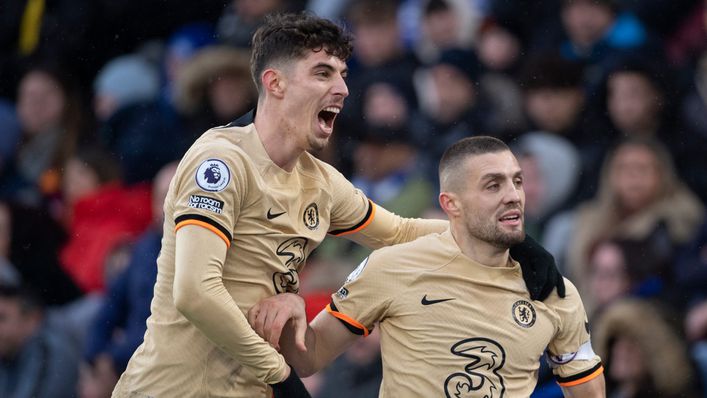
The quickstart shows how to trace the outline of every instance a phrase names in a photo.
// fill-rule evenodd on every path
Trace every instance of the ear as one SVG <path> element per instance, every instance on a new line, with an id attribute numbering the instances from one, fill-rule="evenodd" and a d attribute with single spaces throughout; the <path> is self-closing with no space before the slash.
<path id="1" fill-rule="evenodd" d="M 449 192 L 441 192 L 439 195 L 439 200 L 440 208 L 447 214 L 450 219 L 453 217 L 459 217 L 461 214 L 460 202 L 456 194 Z"/>
<path id="2" fill-rule="evenodd" d="M 280 70 L 269 68 L 262 73 L 261 78 L 261 83 L 265 91 L 269 94 L 274 96 L 281 99 L 284 94 L 284 90 L 286 86 L 286 82 L 283 74 Z"/>

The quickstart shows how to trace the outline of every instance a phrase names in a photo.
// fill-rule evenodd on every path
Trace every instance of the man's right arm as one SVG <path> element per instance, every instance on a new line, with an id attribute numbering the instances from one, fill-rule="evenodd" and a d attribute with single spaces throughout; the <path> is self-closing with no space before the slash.
<path id="1" fill-rule="evenodd" d="M 329 364 L 362 336 L 353 333 L 345 327 L 343 323 L 325 310 L 321 311 L 309 325 L 306 324 L 305 306 L 302 298 L 296 294 L 286 293 L 264 299 L 249 311 L 249 320 L 256 332 L 275 346 L 279 346 L 288 364 L 293 367 L 299 376 L 306 377 L 319 371 Z M 285 322 L 284 328 L 278 327 Z"/>
<path id="2" fill-rule="evenodd" d="M 221 237 L 207 229 L 196 225 L 187 225 L 176 231 L 175 271 L 173 295 L 176 308 L 216 345 L 254 373 L 258 379 L 268 384 L 280 382 L 288 376 L 289 368 L 280 354 L 266 342 L 257 335 L 223 284 L 222 277 L 223 266 L 227 250 L 227 246 Z"/>

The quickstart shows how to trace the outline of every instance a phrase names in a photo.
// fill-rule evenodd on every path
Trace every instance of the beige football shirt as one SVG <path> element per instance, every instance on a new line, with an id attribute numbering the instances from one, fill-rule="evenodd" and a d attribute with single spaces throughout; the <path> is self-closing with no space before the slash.
<path id="1" fill-rule="evenodd" d="M 223 270 L 223 284 L 244 314 L 261 299 L 283 292 L 297 292 L 299 288 L 299 273 L 309 255 L 329 233 L 338 234 L 356 231 L 372 219 L 375 207 L 360 191 L 356 189 L 334 168 L 306 153 L 302 154 L 293 172 L 286 172 L 270 160 L 252 124 L 245 127 L 231 127 L 212 129 L 197 140 L 181 161 L 165 202 L 165 222 L 161 253 L 158 259 L 158 274 L 144 341 L 134 354 L 113 396 L 188 397 L 267 397 L 270 389 L 257 380 L 250 371 L 214 345 L 174 307 L 173 296 L 175 230 L 186 225 L 200 225 L 218 235 L 229 246 Z"/>
<path id="2" fill-rule="evenodd" d="M 518 262 L 502 268 L 483 266 L 463 255 L 449 231 L 441 234 L 431 234 L 411 242 L 377 250 L 351 274 L 342 288 L 333 295 L 328 311 L 339 319 L 354 333 L 365 335 L 379 321 L 383 362 L 383 380 L 380 390 L 380 397 L 528 397 L 535 387 L 540 357 L 547 348 L 553 370 L 560 385 L 570 386 L 590 380 L 603 372 L 599 357 L 592 351 L 583 305 L 575 287 L 568 280 L 566 299 L 561 299 L 555 292 L 544 302 L 530 300 Z"/>

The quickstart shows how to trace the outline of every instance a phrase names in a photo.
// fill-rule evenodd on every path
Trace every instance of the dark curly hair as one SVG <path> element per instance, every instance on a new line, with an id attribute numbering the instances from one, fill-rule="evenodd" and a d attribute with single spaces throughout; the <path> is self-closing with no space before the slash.
<path id="1" fill-rule="evenodd" d="M 251 73 L 259 92 L 262 90 L 260 76 L 264 69 L 276 62 L 288 61 L 304 57 L 311 50 L 317 52 L 322 50 L 345 61 L 350 57 L 353 48 L 352 43 L 353 37 L 341 27 L 331 21 L 316 16 L 307 12 L 301 13 L 287 13 L 275 14 L 267 16 L 264 23 L 255 33 L 252 40 Z"/>

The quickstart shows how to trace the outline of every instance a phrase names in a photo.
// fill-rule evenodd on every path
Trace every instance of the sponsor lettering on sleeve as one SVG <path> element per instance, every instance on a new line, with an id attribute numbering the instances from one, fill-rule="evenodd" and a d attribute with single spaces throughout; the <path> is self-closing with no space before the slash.
<path id="1" fill-rule="evenodd" d="M 213 198 L 205 196 L 197 195 L 190 195 L 188 206 L 196 209 L 200 209 L 212 212 L 216 214 L 222 214 L 223 210 L 223 206 L 224 202 L 220 200 Z"/>

